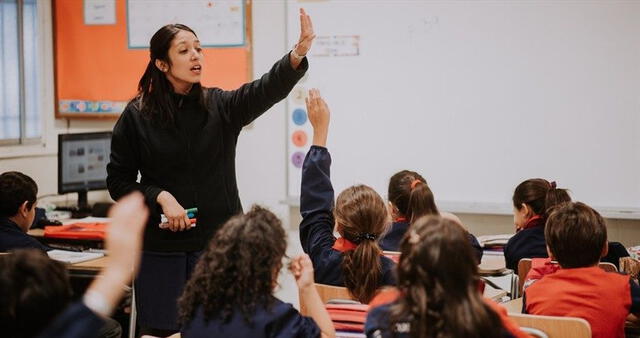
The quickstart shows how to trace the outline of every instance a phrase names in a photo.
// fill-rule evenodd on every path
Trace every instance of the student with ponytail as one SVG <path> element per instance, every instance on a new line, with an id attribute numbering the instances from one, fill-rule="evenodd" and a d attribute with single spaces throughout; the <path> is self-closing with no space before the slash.
<path id="1" fill-rule="evenodd" d="M 513 270 L 517 273 L 517 265 L 521 258 L 533 258 L 548 257 L 544 233 L 545 223 L 548 215 L 553 207 L 572 200 L 567 190 L 557 188 L 556 182 L 550 182 L 541 178 L 535 178 L 526 180 L 518 185 L 513 193 L 514 222 L 516 229 L 516 234 L 509 240 L 504 249 L 504 254 L 506 263 L 506 267 Z"/>
<path id="2" fill-rule="evenodd" d="M 358 185 L 350 187 L 341 192 L 334 203 L 334 193 L 330 177 L 331 158 L 326 146 L 330 114 L 329 109 L 317 90 L 311 89 L 307 101 L 307 108 L 310 121 L 313 127 L 313 145 L 307 154 L 303 165 L 300 209 L 303 219 L 300 226 L 300 236 L 303 249 L 312 258 L 315 274 L 315 281 L 319 283 L 340 286 L 346 286 L 355 299 L 363 303 L 369 302 L 381 286 L 395 284 L 393 274 L 394 263 L 382 254 L 378 241 L 390 220 L 384 201 L 372 188 L 364 185 Z M 334 226 L 342 238 L 337 239 L 333 236 Z"/>
<path id="3" fill-rule="evenodd" d="M 423 177 L 415 171 L 403 170 L 393 175 L 389 181 L 388 192 L 389 205 L 394 222 L 389 232 L 385 234 L 380 243 L 381 249 L 389 251 L 399 251 L 400 242 L 412 222 L 419 217 L 429 215 L 439 215 L 462 225 L 461 220 L 453 214 L 446 212 L 440 212 L 435 203 L 434 194 Z M 475 236 L 467 232 L 467 236 L 474 250 L 476 261 L 480 263 L 483 251 Z"/>
<path id="4" fill-rule="evenodd" d="M 365 326 L 366 337 L 386 338 L 391 337 L 414 337 L 418 338 L 439 337 L 491 338 L 496 337 L 528 337 L 517 325 L 508 318 L 506 309 L 483 297 L 478 288 L 479 275 L 477 265 L 473 263 L 473 251 L 468 242 L 466 231 L 457 222 L 437 216 L 425 216 L 413 221 L 409 230 L 402 242 L 400 260 L 397 266 L 398 285 L 397 290 L 385 290 L 373 300 Z M 383 298 L 388 301 L 379 302 Z"/>

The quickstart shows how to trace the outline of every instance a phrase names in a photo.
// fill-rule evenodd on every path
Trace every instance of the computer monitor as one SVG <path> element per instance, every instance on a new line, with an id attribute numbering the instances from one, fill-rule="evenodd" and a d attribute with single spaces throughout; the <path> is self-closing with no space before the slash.
<path id="1" fill-rule="evenodd" d="M 91 133 L 60 134 L 58 137 L 58 194 L 74 192 L 78 192 L 78 204 L 77 206 L 79 211 L 89 211 L 90 209 L 87 198 L 87 192 L 91 190 L 101 190 L 107 188 L 106 183 L 107 172 L 106 168 L 110 155 L 111 132 L 95 132 Z"/>

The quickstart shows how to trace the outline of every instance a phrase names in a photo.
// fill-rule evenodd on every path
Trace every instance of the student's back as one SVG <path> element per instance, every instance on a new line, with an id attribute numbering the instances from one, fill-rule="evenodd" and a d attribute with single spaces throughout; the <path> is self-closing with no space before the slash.
<path id="1" fill-rule="evenodd" d="M 524 298 L 524 308 L 526 313 L 553 316 L 566 316 L 583 318 L 590 323 L 593 337 L 597 338 L 624 337 L 624 327 L 625 319 L 630 312 L 635 313 L 640 312 L 640 287 L 626 275 L 605 272 L 597 266 L 600 258 L 606 255 L 608 247 L 606 229 L 603 219 L 597 212 L 584 204 L 579 203 L 567 203 L 556 208 L 549 216 L 545 230 L 545 235 L 552 259 L 556 259 L 561 267 L 556 272 L 546 275 L 526 288 Z"/>
<path id="2" fill-rule="evenodd" d="M 393 175 L 390 179 L 388 187 L 388 197 L 394 221 L 389 230 L 380 241 L 380 245 L 383 250 L 390 251 L 399 251 L 400 243 L 405 234 L 409 228 L 411 221 L 420 217 L 430 215 L 437 215 L 449 219 L 462 225 L 461 220 L 453 214 L 446 212 L 440 212 L 435 203 L 434 195 L 424 178 L 416 172 L 407 170 L 403 170 Z M 480 263 L 483 253 L 483 251 L 476 237 L 472 233 L 467 233 L 467 237 L 474 250 L 475 257 L 478 264 Z"/>
<path id="3" fill-rule="evenodd" d="M 631 312 L 638 312 L 639 308 L 631 309 L 632 302 L 631 295 L 640 296 L 640 291 L 635 283 L 631 282 L 629 276 L 616 273 L 606 272 L 596 266 L 587 268 L 560 269 L 555 273 L 545 276 L 527 288 L 525 297 L 526 313 L 539 315 L 577 317 L 586 319 L 591 325 L 593 337 L 624 337 L 624 325 L 627 315 Z M 634 301 L 640 304 L 640 297 Z"/>
<path id="4" fill-rule="evenodd" d="M 505 244 L 504 253 L 507 268 L 513 270 L 517 273 L 518 262 L 524 258 L 538 258 L 547 257 L 544 230 L 547 216 L 553 207 L 571 200 L 568 192 L 564 189 L 558 189 L 555 182 L 550 182 L 544 179 L 538 178 L 526 180 L 519 184 L 515 190 L 512 198 L 514 210 L 514 223 L 516 227 L 516 234 Z"/>
<path id="5" fill-rule="evenodd" d="M 5 252 L 17 249 L 25 249 L 32 248 L 46 251 L 50 249 L 45 246 L 32 237 L 26 234 L 34 219 L 37 191 L 37 184 L 28 176 L 18 172 L 5 172 L 0 177 L 0 252 Z"/>
<path id="6" fill-rule="evenodd" d="M 351 186 L 340 193 L 334 205 L 334 192 L 330 177 L 331 157 L 326 147 L 330 111 L 317 91 L 312 90 L 307 105 L 310 120 L 314 130 L 313 145 L 305 157 L 302 170 L 302 182 L 300 202 L 300 211 L 303 219 L 300 225 L 300 237 L 303 250 L 312 258 L 315 272 L 315 280 L 319 283 L 347 287 L 354 298 L 366 304 L 373 296 L 380 286 L 395 284 L 393 269 L 394 263 L 388 258 L 383 256 L 378 241 L 390 220 L 384 201 L 372 188 L 364 185 Z M 333 235 L 334 226 L 342 238 L 336 239 Z"/>
<path id="7" fill-rule="evenodd" d="M 313 267 L 308 256 L 302 255 L 293 259 L 289 267 L 295 277 L 299 290 L 301 305 L 305 305 L 309 311 L 311 318 L 303 316 L 289 304 L 284 303 L 273 296 L 273 290 L 277 285 L 277 278 L 282 266 L 286 248 L 286 235 L 279 219 L 272 213 L 265 209 L 255 206 L 247 214 L 234 216 L 217 231 L 195 267 L 195 271 L 179 300 L 179 320 L 182 324 L 182 337 L 253 337 L 315 337 L 331 335 L 333 331 L 330 319 L 315 288 L 313 277 Z"/>
<path id="8" fill-rule="evenodd" d="M 240 310 L 239 305 L 232 314 L 229 320 L 225 323 L 219 316 L 206 322 L 204 314 L 202 309 L 198 310 L 195 317 L 190 323 L 182 332 L 182 337 L 223 337 L 228 338 L 239 337 L 263 338 L 272 337 L 318 337 L 320 334 L 317 324 L 310 318 L 301 316 L 298 312 L 292 305 L 273 298 L 272 303 L 270 307 L 259 305 L 252 313 L 248 322 Z"/>

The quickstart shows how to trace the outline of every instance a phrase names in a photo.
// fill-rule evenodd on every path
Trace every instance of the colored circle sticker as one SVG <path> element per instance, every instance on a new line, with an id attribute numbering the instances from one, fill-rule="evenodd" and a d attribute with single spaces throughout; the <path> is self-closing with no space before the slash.
<path id="1" fill-rule="evenodd" d="M 292 117 L 293 121 L 296 125 L 300 126 L 306 123 L 307 119 L 307 114 L 305 110 L 300 108 L 293 110 Z"/>
<path id="2" fill-rule="evenodd" d="M 301 168 L 302 167 L 305 155 L 303 152 L 299 152 L 299 151 L 292 154 L 291 159 L 292 164 L 297 168 Z"/>
<path id="3" fill-rule="evenodd" d="M 298 147 L 302 147 L 306 145 L 307 141 L 307 135 L 304 131 L 298 130 L 299 131 L 295 131 L 292 135 L 292 142 Z"/>

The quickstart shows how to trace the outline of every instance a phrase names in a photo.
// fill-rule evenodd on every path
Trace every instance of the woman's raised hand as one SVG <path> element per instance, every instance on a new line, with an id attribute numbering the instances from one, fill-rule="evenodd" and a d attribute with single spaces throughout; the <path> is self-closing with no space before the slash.
<path id="1" fill-rule="evenodd" d="M 306 55 L 310 48 L 315 37 L 316 37 L 314 33 L 313 28 L 312 22 L 310 17 L 302 7 L 300 10 L 300 36 L 298 42 L 295 47 L 295 51 L 298 55 L 302 56 Z"/>

